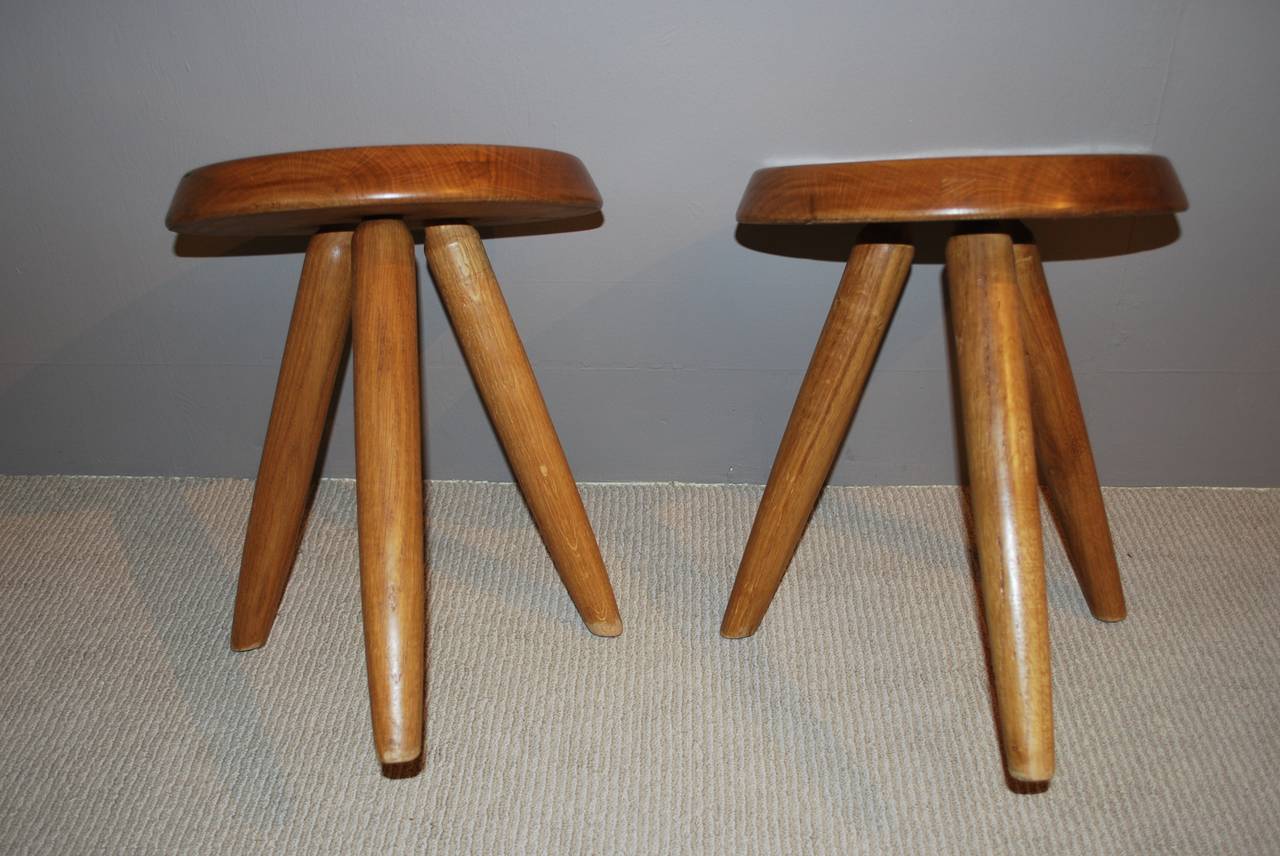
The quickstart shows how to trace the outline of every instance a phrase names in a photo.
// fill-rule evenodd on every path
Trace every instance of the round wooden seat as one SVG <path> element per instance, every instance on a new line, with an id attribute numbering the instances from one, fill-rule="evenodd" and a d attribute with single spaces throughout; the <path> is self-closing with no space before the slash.
<path id="1" fill-rule="evenodd" d="M 1104 154 L 955 157 L 821 164 L 767 168 L 754 172 L 737 212 L 738 221 L 745 224 L 799 224 L 1060 218 L 1171 213 L 1184 210 L 1188 204 L 1172 167 L 1166 158 L 1150 155 Z"/>
<path id="2" fill-rule="evenodd" d="M 598 212 L 602 199 L 580 159 L 557 151 L 519 147 L 451 144 L 337 148 L 260 156 L 216 163 L 188 172 L 179 183 L 165 221 L 168 228 L 178 233 L 210 235 L 275 235 L 311 233 L 323 227 L 348 226 L 372 217 L 399 217 L 413 224 L 445 220 L 494 225 L 554 220 Z"/>

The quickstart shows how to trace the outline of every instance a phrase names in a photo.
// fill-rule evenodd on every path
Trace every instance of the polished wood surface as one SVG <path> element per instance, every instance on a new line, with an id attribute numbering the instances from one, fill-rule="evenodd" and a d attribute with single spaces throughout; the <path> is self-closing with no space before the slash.
<path id="1" fill-rule="evenodd" d="M 1054 768 L 1048 624 L 1029 383 L 1020 331 L 1018 286 L 1011 239 L 1006 234 L 969 234 L 952 237 L 947 245 L 946 272 L 957 363 L 983 609 L 1006 765 L 1012 778 L 1036 782 L 1049 780 Z"/>
<path id="2" fill-rule="evenodd" d="M 411 234 L 401 220 L 381 219 L 364 222 L 356 229 L 353 244 L 355 290 L 352 319 L 355 385 L 357 500 L 363 621 L 375 747 L 384 764 L 411 762 L 421 754 L 423 742 L 425 594 L 422 446 L 416 275 Z"/>
<path id="3" fill-rule="evenodd" d="M 579 216 L 600 210 L 601 198 L 582 162 L 572 155 L 543 149 L 478 145 L 412 145 L 329 149 L 260 156 L 212 164 L 187 173 L 180 182 L 165 221 L 174 232 L 209 235 L 275 235 L 308 233 L 323 227 L 350 225 L 375 217 L 401 217 L 413 223 L 444 219 L 488 225 L 522 223 Z"/>
<path id="4" fill-rule="evenodd" d="M 796 224 L 984 219 L 1024 219 L 1167 213 L 1185 210 L 1187 202 L 1173 168 L 1165 158 L 1145 154 L 954 157 L 807 165 L 761 169 L 752 176 L 736 216 L 745 224 Z"/>
<path id="5" fill-rule="evenodd" d="M 352 293 L 351 232 L 326 232 L 313 235 L 307 250 L 286 343 L 256 483 L 244 547 L 231 636 L 233 650 L 248 650 L 265 645 L 281 601 L 302 535 L 317 457 L 349 329 Z"/>
<path id="6" fill-rule="evenodd" d="M 1033 244 L 1021 243 L 1014 245 L 1020 308 L 1020 327 L 1027 356 L 1035 431 L 1037 465 L 1047 498 L 1062 532 L 1064 544 L 1092 613 L 1103 621 L 1119 621 L 1126 616 L 1126 605 L 1105 508 L 1078 395 L 1037 247 Z"/>
<path id="7" fill-rule="evenodd" d="M 794 406 L 762 499 L 722 622 L 721 634 L 732 639 L 749 636 L 756 631 L 780 584 L 846 434 L 909 271 L 913 250 L 910 244 L 860 243 L 853 249 Z"/>
<path id="8" fill-rule="evenodd" d="M 424 243 L 428 264 L 478 388 L 530 510 L 560 576 L 585 625 L 598 636 L 617 636 L 622 630 L 621 618 L 592 529 L 526 354 L 477 231 L 466 223 L 426 227 Z"/>

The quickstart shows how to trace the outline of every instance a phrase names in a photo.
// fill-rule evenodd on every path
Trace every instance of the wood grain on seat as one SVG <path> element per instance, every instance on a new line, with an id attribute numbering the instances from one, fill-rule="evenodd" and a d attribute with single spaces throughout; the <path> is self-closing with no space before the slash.
<path id="1" fill-rule="evenodd" d="M 990 219 L 1034 219 L 1170 213 L 1185 210 L 1187 201 L 1169 160 L 1154 155 L 1108 154 L 955 157 L 804 165 L 761 169 L 753 174 L 736 215 L 743 224 L 798 224 Z"/>
<path id="2" fill-rule="evenodd" d="M 560 219 L 598 212 L 602 200 L 585 166 L 573 155 L 544 149 L 478 145 L 404 145 L 315 150 L 254 157 L 212 164 L 187 173 L 178 185 L 165 222 L 169 229 L 179 233 L 210 235 L 268 235 L 307 234 L 323 227 L 350 226 L 371 217 L 400 217 L 414 225 L 433 220 L 457 220 L 479 225 L 511 224 Z"/>

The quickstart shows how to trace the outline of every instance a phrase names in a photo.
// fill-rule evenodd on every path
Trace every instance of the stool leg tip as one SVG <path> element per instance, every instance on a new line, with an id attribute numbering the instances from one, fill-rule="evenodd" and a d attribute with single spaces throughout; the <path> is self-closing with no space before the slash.
<path id="1" fill-rule="evenodd" d="M 378 751 L 379 762 L 385 766 L 405 765 L 418 760 L 422 753 L 421 747 L 397 747 Z"/>
<path id="2" fill-rule="evenodd" d="M 263 635 L 259 636 L 245 633 L 238 633 L 233 630 L 230 640 L 230 649 L 234 652 L 246 652 L 258 649 L 264 646 L 267 642 L 267 636 Z"/>
<path id="3" fill-rule="evenodd" d="M 618 637 L 622 632 L 623 628 L 621 618 L 617 616 L 586 622 L 587 627 L 592 634 L 601 637 Z"/>
<path id="4" fill-rule="evenodd" d="M 731 622 L 726 620 L 722 624 L 720 630 L 720 635 L 726 639 L 744 639 L 753 636 L 758 628 L 758 624 L 754 625 L 747 624 L 740 622 Z"/>
<path id="5" fill-rule="evenodd" d="M 1046 763 L 1028 762 L 1016 765 L 1010 764 L 1008 768 L 1009 777 L 1017 781 L 1029 784 L 1046 784 L 1052 779 L 1054 772 L 1054 765 L 1051 759 Z"/>

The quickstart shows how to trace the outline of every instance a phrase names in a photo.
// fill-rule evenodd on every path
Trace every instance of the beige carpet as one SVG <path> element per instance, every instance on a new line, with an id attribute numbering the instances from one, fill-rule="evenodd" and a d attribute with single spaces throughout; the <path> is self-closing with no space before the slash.
<path id="1" fill-rule="evenodd" d="M 431 616 L 427 768 L 416 778 L 388 780 L 375 762 L 368 729 L 359 615 L 353 484 L 324 483 L 275 633 L 265 650 L 233 656 L 225 641 L 251 482 L 219 480 L 2 478 L 0 494 L 0 851 L 7 853 L 886 853 L 1276 853 L 1280 847 L 1280 491 L 1185 489 L 1107 491 L 1132 617 L 1113 627 L 1090 619 L 1054 535 L 1047 540 L 1060 773 L 1045 793 L 1014 793 L 1000 771 L 959 492 L 953 488 L 849 488 L 828 490 L 762 631 L 751 641 L 720 640 L 717 624 L 760 491 L 749 487 L 658 485 L 584 486 L 584 494 L 622 605 L 627 631 L 615 641 L 592 638 L 578 622 L 512 486 L 440 482 L 430 485 Z"/>

